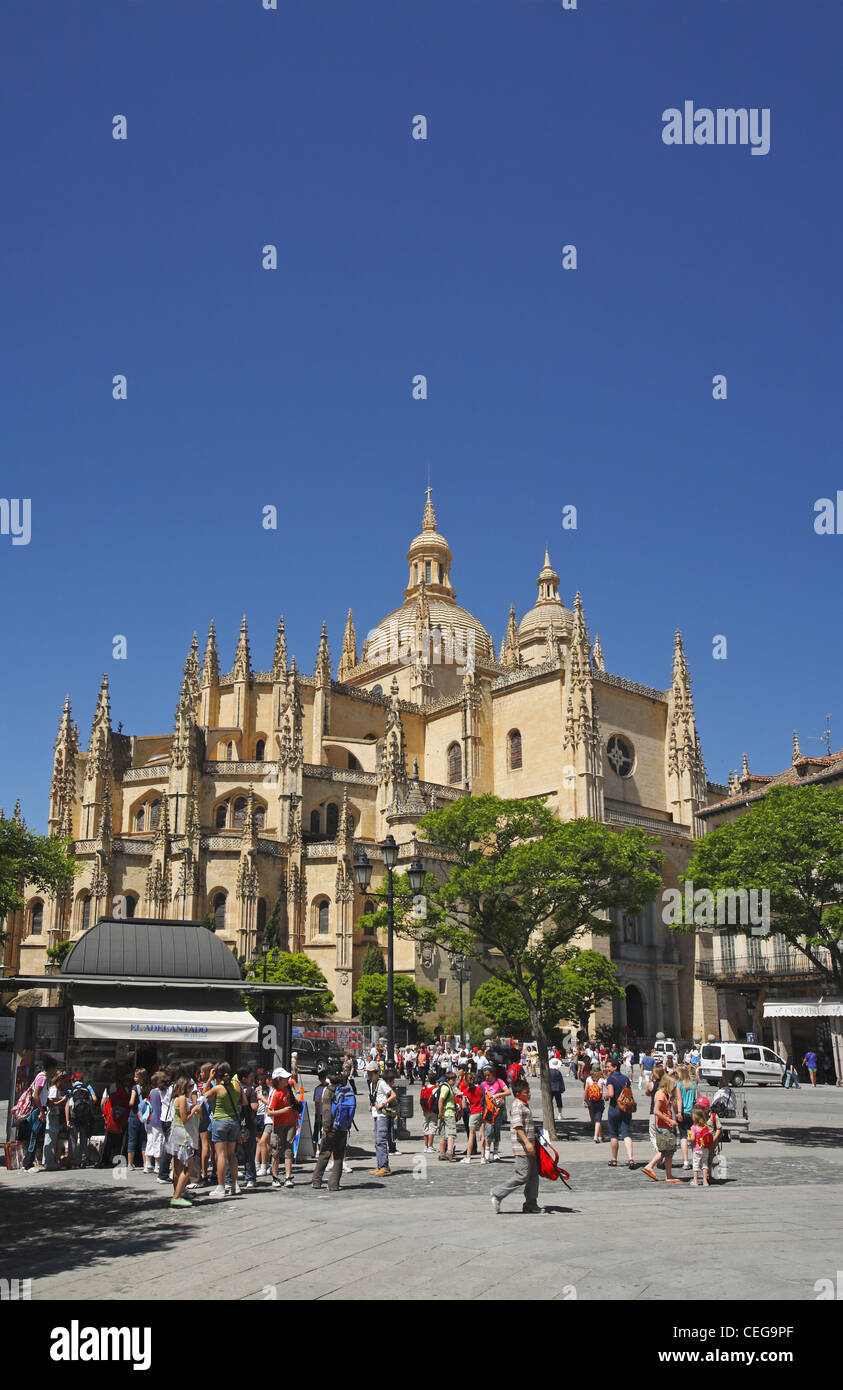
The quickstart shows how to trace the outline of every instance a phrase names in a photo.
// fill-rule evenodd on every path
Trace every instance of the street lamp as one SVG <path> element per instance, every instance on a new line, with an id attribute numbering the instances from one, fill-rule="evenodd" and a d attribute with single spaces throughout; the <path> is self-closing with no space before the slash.
<path id="1" fill-rule="evenodd" d="M 394 975 L 394 905 L 396 896 L 401 900 L 407 900 L 407 895 L 395 895 L 393 885 L 393 872 L 397 864 L 399 848 L 392 834 L 388 834 L 380 846 L 384 865 L 387 873 L 387 925 L 388 931 L 387 956 L 387 1060 L 390 1065 L 395 1065 Z M 372 864 L 361 845 L 354 860 L 354 872 L 356 881 L 362 893 L 366 893 L 372 878 Z M 408 869 L 408 876 L 413 897 L 423 888 L 425 876 L 424 866 L 418 857 L 413 860 Z"/>
<path id="2" fill-rule="evenodd" d="M 257 942 L 252 950 L 250 958 L 253 967 L 255 967 L 259 959 L 263 958 L 263 970 L 262 975 L 264 984 L 266 982 L 267 958 L 271 953 L 274 959 L 276 947 L 271 946 L 262 951 L 259 944 Z"/>
<path id="3" fill-rule="evenodd" d="M 471 977 L 471 965 L 464 954 L 459 953 L 453 956 L 451 967 L 452 977 L 459 983 L 459 1002 L 460 1036 L 461 1042 L 464 1042 L 463 1011 L 463 986 Z"/>

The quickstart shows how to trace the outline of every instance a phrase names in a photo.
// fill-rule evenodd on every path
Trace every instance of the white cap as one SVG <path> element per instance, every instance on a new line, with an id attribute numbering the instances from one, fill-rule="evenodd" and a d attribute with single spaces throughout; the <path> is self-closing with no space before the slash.
<path id="1" fill-rule="evenodd" d="M 283 1068 L 279 1067 L 272 1071 L 272 1079 L 291 1079 L 291 1073 Z"/>

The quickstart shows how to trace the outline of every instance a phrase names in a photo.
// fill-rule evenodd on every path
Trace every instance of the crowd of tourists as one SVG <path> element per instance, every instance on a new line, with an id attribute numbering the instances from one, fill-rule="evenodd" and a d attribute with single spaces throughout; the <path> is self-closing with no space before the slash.
<path id="1" fill-rule="evenodd" d="M 187 1208 L 202 1193 L 215 1200 L 255 1190 L 264 1178 L 273 1189 L 292 1188 L 303 1164 L 297 1153 L 297 1135 L 305 1098 L 294 1052 L 289 1070 L 279 1066 L 268 1072 L 245 1065 L 234 1071 L 226 1061 L 161 1066 L 129 1072 L 105 1063 L 96 1081 L 77 1070 L 69 1073 L 48 1057 L 13 1109 L 25 1169 L 121 1165 L 172 1189 L 171 1205 Z M 390 1159 L 397 1150 L 399 1103 L 406 1084 L 418 1084 L 425 1156 L 438 1162 L 489 1165 L 513 1157 L 513 1173 L 490 1192 L 496 1213 L 505 1197 L 523 1188 L 523 1212 L 537 1211 L 539 1137 L 530 1104 L 530 1082 L 540 1071 L 535 1044 L 472 1047 L 447 1039 L 437 1044 L 406 1045 L 390 1063 L 382 1042 L 319 1071 L 310 1101 L 315 1165 L 306 1180 L 316 1189 L 338 1190 L 343 1174 L 352 1172 L 347 1152 L 352 1130 L 366 1135 L 365 1110 L 372 1119 L 376 1177 L 391 1177 Z M 610 1145 L 608 1165 L 617 1169 L 623 1152 L 625 1165 L 651 1180 L 677 1184 L 676 1165 L 690 1175 L 690 1186 L 709 1185 L 716 1168 L 726 1173 L 722 1147 L 729 1137 L 721 1122 L 737 1114 L 734 1093 L 724 1085 L 709 1099 L 701 1085 L 698 1053 L 640 1052 L 635 1090 L 633 1051 L 584 1041 L 571 1049 L 548 1049 L 550 1087 L 556 1114 L 562 1115 L 567 1080 L 585 1112 L 593 1142 Z M 645 1112 L 652 1154 L 643 1165 L 634 1160 L 632 1122 L 640 1105 Z M 509 1125 L 512 1154 L 501 1152 L 502 1130 Z"/>

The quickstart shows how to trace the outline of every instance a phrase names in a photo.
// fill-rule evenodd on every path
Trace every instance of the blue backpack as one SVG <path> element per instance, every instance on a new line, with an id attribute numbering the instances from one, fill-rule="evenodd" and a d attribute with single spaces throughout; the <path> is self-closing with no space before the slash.
<path id="1" fill-rule="evenodd" d="M 355 1094 L 349 1086 L 343 1086 L 336 1089 L 331 1109 L 333 1127 L 340 1130 L 350 1131 L 355 1117 L 357 1100 Z"/>

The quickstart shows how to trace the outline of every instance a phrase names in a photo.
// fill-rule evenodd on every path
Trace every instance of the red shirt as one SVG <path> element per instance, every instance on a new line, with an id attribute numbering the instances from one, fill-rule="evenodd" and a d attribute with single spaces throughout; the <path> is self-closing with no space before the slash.
<path id="1" fill-rule="evenodd" d="M 297 1124 L 298 1115 L 292 1104 L 292 1094 L 288 1085 L 280 1089 L 272 1089 L 268 1099 L 267 1110 L 281 1110 L 280 1114 L 272 1116 L 272 1122 L 275 1129 L 282 1129 Z"/>
<path id="2" fill-rule="evenodd" d="M 469 1086 L 466 1081 L 461 1081 L 458 1085 L 458 1090 L 461 1092 L 468 1102 L 470 1114 L 479 1114 L 483 1112 L 485 1104 L 485 1094 L 480 1085 Z"/>

